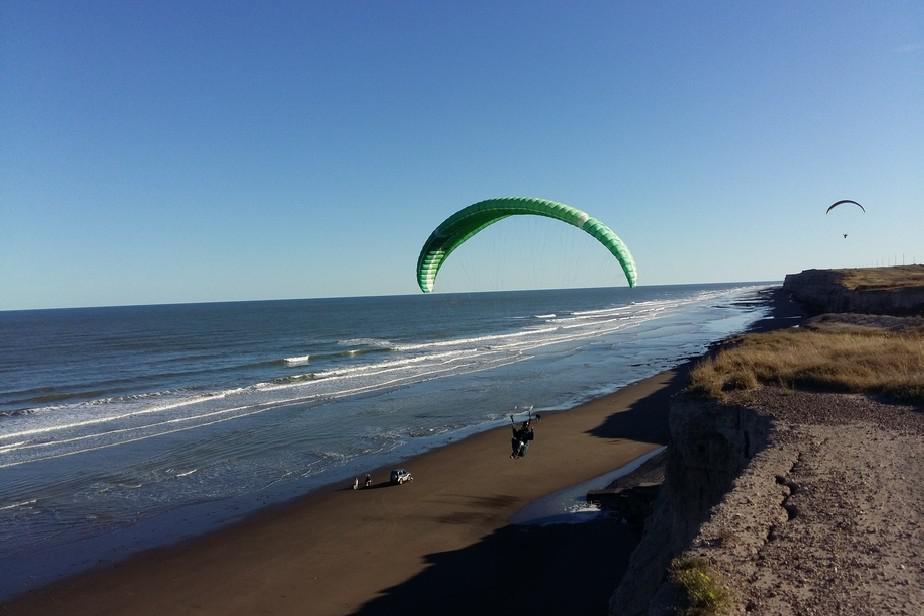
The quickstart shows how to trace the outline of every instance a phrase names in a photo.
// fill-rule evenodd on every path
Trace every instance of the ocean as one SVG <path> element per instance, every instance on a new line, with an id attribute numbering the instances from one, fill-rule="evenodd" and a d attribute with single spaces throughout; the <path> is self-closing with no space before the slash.
<path id="1" fill-rule="evenodd" d="M 354 476 L 508 421 L 510 414 L 531 407 L 536 411 L 567 408 L 668 368 L 703 352 L 712 342 L 742 330 L 768 312 L 758 293 L 773 283 L 720 284 L 193 304 L 0 312 L 0 562 L 13 563 L 0 578 L 0 598 L 138 551 L 190 537 L 266 506 Z"/>

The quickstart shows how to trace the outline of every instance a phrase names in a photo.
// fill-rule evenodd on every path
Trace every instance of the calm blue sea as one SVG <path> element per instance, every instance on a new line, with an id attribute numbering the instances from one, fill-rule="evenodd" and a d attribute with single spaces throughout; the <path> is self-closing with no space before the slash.
<path id="1" fill-rule="evenodd" d="M 0 597 L 138 550 L 187 537 L 235 519 L 267 503 L 277 502 L 504 422 L 516 406 L 559 410 L 651 375 L 702 352 L 710 342 L 741 330 L 765 314 L 766 307 L 755 299 L 766 284 L 740 284 L 431 295 L 0 312 L 0 562 L 13 563 L 0 578 Z"/>

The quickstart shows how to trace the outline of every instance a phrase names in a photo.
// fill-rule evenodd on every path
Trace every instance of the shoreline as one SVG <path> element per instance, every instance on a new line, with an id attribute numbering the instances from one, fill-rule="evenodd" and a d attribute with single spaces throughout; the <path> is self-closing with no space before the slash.
<path id="1" fill-rule="evenodd" d="M 513 514 L 542 497 L 606 475 L 667 443 L 667 414 L 669 397 L 686 384 L 685 374 L 695 359 L 686 359 L 678 366 L 565 410 L 545 412 L 536 427 L 537 440 L 526 459 L 509 460 L 509 428 L 499 427 L 471 434 L 395 465 L 408 467 L 416 481 L 402 487 L 386 487 L 388 468 L 374 469 L 375 489 L 354 491 L 337 481 L 285 502 L 267 506 L 234 523 L 172 545 L 145 550 L 118 562 L 73 575 L 7 599 L 0 607 L 4 614 L 39 614 L 65 610 L 70 614 L 155 614 L 166 609 L 176 613 L 219 614 L 267 611 L 274 613 L 389 613 L 395 606 L 379 611 L 432 570 L 431 560 L 445 554 L 462 553 L 508 531 Z M 767 317 L 750 325 L 748 332 L 781 326 L 778 289 L 770 289 L 763 300 L 770 309 Z M 626 552 L 617 558 L 615 546 L 608 548 L 607 567 L 622 558 L 605 596 L 615 587 L 638 537 L 621 537 Z M 509 588 L 480 588 L 484 601 L 498 600 Z M 233 600 L 215 592 L 231 580 L 238 591 Z M 406 605 L 418 607 L 422 595 L 419 587 Z"/>
<path id="2" fill-rule="evenodd" d="M 354 491 L 345 486 L 329 485 L 288 502 L 267 507 L 232 525 L 171 546 L 144 551 L 112 565 L 80 573 L 17 596 L 0 605 L 4 614 L 68 613 L 73 614 L 158 614 L 168 609 L 175 614 L 251 614 L 262 610 L 277 613 L 341 614 L 354 612 L 425 571 L 428 556 L 476 546 L 484 537 L 507 526 L 513 513 L 540 497 L 608 473 L 661 446 L 667 440 L 666 399 L 683 385 L 691 361 L 565 411 L 545 412 L 536 427 L 537 437 L 526 459 L 509 459 L 509 430 L 505 427 L 483 431 L 404 461 L 416 480 L 399 487 L 385 484 L 387 468 L 374 470 L 375 487 Z M 220 593 L 227 583 L 239 590 L 233 598 Z"/>

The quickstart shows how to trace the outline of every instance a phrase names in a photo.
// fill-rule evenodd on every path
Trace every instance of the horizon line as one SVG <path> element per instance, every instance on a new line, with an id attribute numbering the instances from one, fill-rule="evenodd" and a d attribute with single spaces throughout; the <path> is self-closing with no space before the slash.
<path id="1" fill-rule="evenodd" d="M 65 306 L 21 308 L 0 308 L 0 313 L 15 312 L 63 310 L 78 310 L 108 308 L 121 308 L 167 306 L 273 302 L 376 298 L 391 297 L 434 296 L 542 291 L 564 291 L 594 289 L 632 289 L 627 286 L 599 286 L 595 287 L 560 287 L 473 291 L 437 292 L 427 294 L 421 293 L 386 293 L 371 295 L 354 295 L 274 298 L 223 300 L 191 301 L 121 304 Z M 636 285 L 636 288 L 647 288 L 677 286 L 693 286 L 752 283 L 757 284 L 765 284 L 782 283 L 782 280 L 740 280 L 736 281 L 710 282 L 672 283 L 653 285 Z"/>

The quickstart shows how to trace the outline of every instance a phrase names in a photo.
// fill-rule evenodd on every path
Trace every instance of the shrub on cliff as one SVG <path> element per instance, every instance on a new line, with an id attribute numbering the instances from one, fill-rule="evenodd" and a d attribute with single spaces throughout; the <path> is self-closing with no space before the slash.
<path id="1" fill-rule="evenodd" d="M 718 576 L 708 565 L 704 559 L 686 556 L 675 559 L 671 565 L 671 581 L 681 590 L 681 613 L 685 616 L 712 616 L 726 613 L 731 603 L 730 595 L 726 588 L 721 584 Z"/>

